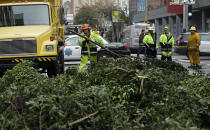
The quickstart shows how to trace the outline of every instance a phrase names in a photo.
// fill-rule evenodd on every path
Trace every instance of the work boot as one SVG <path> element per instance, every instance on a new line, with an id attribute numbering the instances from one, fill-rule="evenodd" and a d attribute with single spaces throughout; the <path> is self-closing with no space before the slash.
<path id="1" fill-rule="evenodd" d="M 197 65 L 196 63 L 196 68 L 201 69 L 202 69 L 202 65 Z"/>
<path id="2" fill-rule="evenodd" d="M 188 68 L 195 68 L 193 67 L 195 66 L 192 65 L 188 66 Z"/>

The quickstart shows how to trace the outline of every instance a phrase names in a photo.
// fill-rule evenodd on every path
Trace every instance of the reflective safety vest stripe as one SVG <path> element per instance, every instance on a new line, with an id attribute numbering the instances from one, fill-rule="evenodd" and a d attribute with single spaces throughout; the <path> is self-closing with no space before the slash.
<path id="1" fill-rule="evenodd" d="M 172 51 L 172 44 L 165 43 L 167 44 L 161 44 L 161 51 L 168 51 L 166 52 L 171 51 Z"/>
<path id="2" fill-rule="evenodd" d="M 90 47 L 90 55 L 94 55 L 97 54 L 97 47 Z M 82 54 L 88 55 L 88 48 L 86 47 L 82 47 L 81 55 Z"/>
<path id="3" fill-rule="evenodd" d="M 174 44 L 174 40 L 173 36 L 169 33 L 168 35 L 164 34 L 161 35 L 159 40 L 161 48 L 161 51 L 169 52 L 173 50 L 172 49 L 174 45 L 172 44 Z"/>
<path id="4" fill-rule="evenodd" d="M 86 47 L 82 47 L 81 54 L 86 54 L 87 56 L 88 52 L 88 48 Z"/>
<path id="5" fill-rule="evenodd" d="M 93 55 L 97 54 L 97 46 L 94 44 L 90 42 L 85 44 L 86 45 L 83 45 L 83 41 L 87 40 L 86 39 L 81 37 L 79 37 L 79 41 L 78 39 L 79 44 L 82 48 L 81 54 L 89 55 Z M 91 31 L 93 30 L 90 30 L 90 35 L 89 40 L 99 43 L 101 46 L 105 46 L 104 45 L 103 39 L 102 41 L 101 38 L 96 34 Z M 82 33 L 83 36 L 86 36 L 84 35 L 86 34 Z"/>
<path id="6" fill-rule="evenodd" d="M 90 55 L 94 55 L 98 53 L 97 51 L 97 47 L 91 47 L 90 50 Z"/>

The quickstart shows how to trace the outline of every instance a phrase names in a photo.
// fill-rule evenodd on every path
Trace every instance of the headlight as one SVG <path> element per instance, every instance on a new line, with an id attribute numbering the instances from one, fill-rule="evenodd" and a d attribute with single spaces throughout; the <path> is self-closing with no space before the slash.
<path id="1" fill-rule="evenodd" d="M 46 45 L 46 51 L 51 51 L 49 52 L 54 51 L 53 45 Z"/>

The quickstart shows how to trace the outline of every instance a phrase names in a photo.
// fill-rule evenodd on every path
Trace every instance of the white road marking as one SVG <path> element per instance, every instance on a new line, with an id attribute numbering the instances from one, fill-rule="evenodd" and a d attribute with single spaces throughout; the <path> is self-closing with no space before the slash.
<path id="1" fill-rule="evenodd" d="M 191 61 L 187 60 L 179 60 L 177 61 L 189 63 Z"/>

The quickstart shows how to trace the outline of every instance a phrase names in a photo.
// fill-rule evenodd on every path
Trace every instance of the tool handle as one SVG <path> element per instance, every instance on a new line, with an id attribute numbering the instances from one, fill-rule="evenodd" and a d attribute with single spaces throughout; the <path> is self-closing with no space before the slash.
<path id="1" fill-rule="evenodd" d="M 105 47 L 94 41 L 93 41 L 86 37 L 76 32 L 71 30 L 72 29 L 68 29 L 68 31 L 69 31 L 83 38 L 84 38 L 94 44 L 100 47 L 110 53 L 118 57 L 123 57 L 118 54 L 112 51 Z"/>

